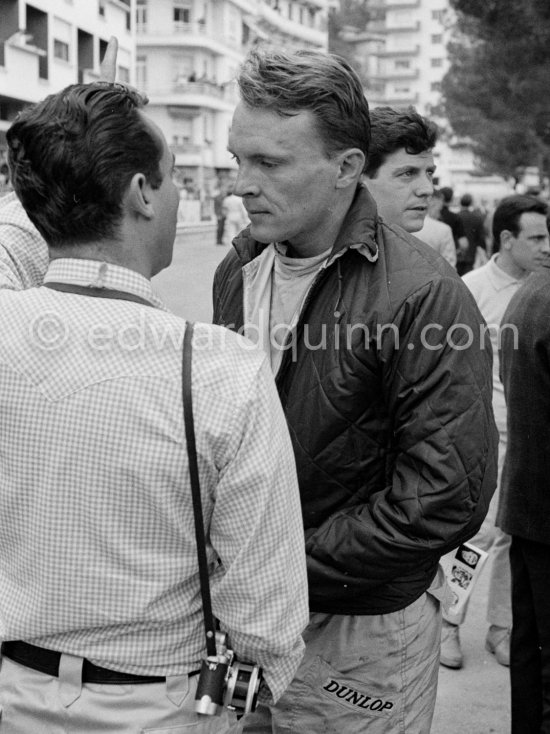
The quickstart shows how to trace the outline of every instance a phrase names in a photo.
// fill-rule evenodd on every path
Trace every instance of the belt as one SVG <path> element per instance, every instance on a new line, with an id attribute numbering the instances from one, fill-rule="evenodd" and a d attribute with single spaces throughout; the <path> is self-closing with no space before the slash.
<path id="1" fill-rule="evenodd" d="M 8 641 L 2 643 L 1 648 L 2 655 L 22 665 L 54 677 L 58 677 L 61 653 L 38 647 L 22 641 Z M 95 665 L 88 660 L 84 658 L 82 670 L 82 683 L 112 684 L 141 684 L 165 682 L 165 677 L 133 675 L 108 669 Z"/>

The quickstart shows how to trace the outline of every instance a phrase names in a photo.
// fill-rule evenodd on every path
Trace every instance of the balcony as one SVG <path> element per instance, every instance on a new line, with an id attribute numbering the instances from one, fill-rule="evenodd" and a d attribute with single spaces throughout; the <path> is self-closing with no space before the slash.
<path id="1" fill-rule="evenodd" d="M 213 81 L 204 81 L 190 82 L 186 80 L 177 80 L 171 83 L 149 83 L 142 91 L 146 94 L 152 104 L 159 104 L 173 106 L 177 108 L 183 107 L 188 108 L 194 108 L 198 110 L 205 108 L 222 111 L 232 111 L 237 103 L 237 94 L 233 84 L 219 84 Z"/>
<path id="2" fill-rule="evenodd" d="M 421 4 L 420 0 L 385 0 L 384 7 L 388 10 L 401 10 L 413 8 L 420 8 Z"/>
<path id="3" fill-rule="evenodd" d="M 388 57 L 411 56 L 417 56 L 420 52 L 420 44 L 413 44 L 413 45 L 406 47 L 387 49 L 382 50 L 377 53 L 378 56 L 388 58 Z"/>
<path id="4" fill-rule="evenodd" d="M 382 104 L 390 106 L 401 107 L 405 107 L 410 105 L 417 106 L 419 99 L 418 93 L 412 93 L 410 94 L 400 96 L 396 94 L 390 95 L 385 96 Z"/>
<path id="5" fill-rule="evenodd" d="M 185 154 L 197 154 L 201 153 L 205 146 L 203 146 L 189 142 L 183 142 L 185 143 L 173 144 L 169 145 L 170 149 L 174 155 Z"/>
<path id="6" fill-rule="evenodd" d="M 416 32 L 420 30 L 421 24 L 419 20 L 415 21 L 409 20 L 411 21 L 396 21 L 392 23 L 390 19 L 387 19 L 385 28 L 386 32 L 390 33 L 401 32 Z"/>
<path id="7" fill-rule="evenodd" d="M 326 48 L 328 44 L 328 32 L 326 22 L 318 23 L 316 27 L 310 27 L 289 19 L 285 18 L 277 11 L 264 4 L 260 4 L 258 16 L 256 21 L 259 28 L 264 32 L 280 34 L 284 37 L 289 37 L 294 40 L 307 43 L 318 48 Z"/>
<path id="8" fill-rule="evenodd" d="M 234 50 L 242 48 L 242 40 L 223 33 L 216 28 L 205 22 L 198 21 L 189 23 L 175 22 L 165 30 L 159 31 L 150 31 L 147 24 L 138 24 L 136 28 L 137 47 L 184 46 L 206 49 L 214 53 L 224 54 L 228 47 Z"/>
<path id="9" fill-rule="evenodd" d="M 419 69 L 404 68 L 402 69 L 396 69 L 386 70 L 377 74 L 378 78 L 388 80 L 406 80 L 417 79 L 419 76 Z"/>

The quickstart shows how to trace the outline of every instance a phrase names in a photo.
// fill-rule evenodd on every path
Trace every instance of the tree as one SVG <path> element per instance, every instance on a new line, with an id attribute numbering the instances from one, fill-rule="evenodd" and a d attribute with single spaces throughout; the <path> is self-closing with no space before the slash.
<path id="1" fill-rule="evenodd" d="M 547 170 L 550 157 L 550 1 L 542 0 L 451 0 L 451 5 L 457 14 L 457 21 L 449 48 L 450 68 L 443 80 L 442 89 L 446 114 L 455 133 L 469 138 L 484 170 L 508 176 L 513 175 L 519 166 L 537 165 L 541 171 Z"/>

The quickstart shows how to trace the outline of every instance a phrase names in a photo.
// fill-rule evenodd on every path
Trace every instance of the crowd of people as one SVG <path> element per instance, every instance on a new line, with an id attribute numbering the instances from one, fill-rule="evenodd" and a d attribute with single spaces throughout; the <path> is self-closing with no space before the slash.
<path id="1" fill-rule="evenodd" d="M 550 336 L 545 317 L 550 257 L 546 205 L 531 196 L 511 196 L 499 203 L 492 218 L 492 256 L 482 267 L 473 267 L 486 242 L 468 196 L 454 213 L 451 189 L 434 190 L 436 126 L 413 109 L 369 108 L 360 80 L 343 58 L 315 51 L 252 50 L 242 65 L 228 147 L 239 166 L 230 190 L 217 202 L 218 242 L 230 244 L 213 282 L 214 325 L 197 324 L 189 341 L 189 323 L 169 313 L 151 288 L 151 278 L 171 263 L 179 200 L 170 150 L 138 92 L 113 82 L 117 44 L 111 43 L 102 69 L 106 81 L 73 85 L 22 112 L 7 133 L 13 194 L 0 199 L 0 309 L 5 327 L 0 342 L 0 604 L 2 732 L 176 732 L 192 725 L 197 732 L 427 734 L 432 724 L 439 670 L 449 638 L 460 654 L 458 628 L 443 618 L 451 597 L 439 558 L 468 540 L 493 547 L 495 583 L 501 592 L 512 578 L 505 606 L 490 614 L 487 647 L 512 670 L 512 734 L 550 732 L 550 632 L 547 464 Z M 205 695 L 201 664 L 222 684 L 224 653 L 210 655 L 200 588 L 206 574 L 211 589 L 213 615 L 239 660 L 255 663 L 264 670 L 255 709 L 240 717 L 226 705 L 218 717 L 196 712 L 195 699 Z M 189 364 L 198 470 L 190 462 L 181 399 Z M 199 483 L 207 558 L 203 568 L 197 559 L 192 478 Z"/>

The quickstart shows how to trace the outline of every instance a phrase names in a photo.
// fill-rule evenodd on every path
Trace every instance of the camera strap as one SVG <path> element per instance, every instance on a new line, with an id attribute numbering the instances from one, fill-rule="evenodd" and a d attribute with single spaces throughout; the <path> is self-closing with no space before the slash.
<path id="1" fill-rule="evenodd" d="M 182 389 L 183 411 L 191 485 L 198 559 L 200 585 L 202 599 L 207 652 L 207 656 L 216 656 L 216 644 L 214 619 L 212 609 L 202 507 L 195 437 L 192 401 L 192 343 L 194 327 L 194 323 L 187 321 L 183 343 L 182 370 Z"/>

